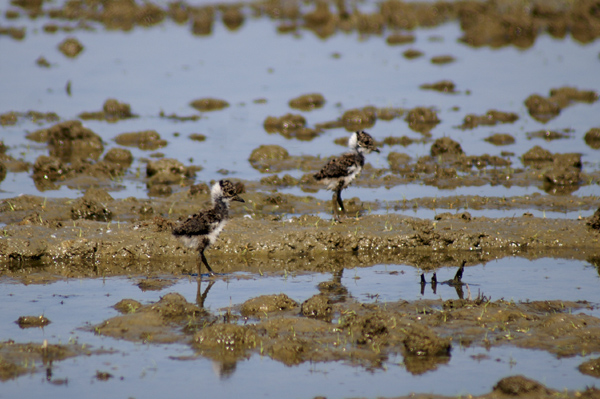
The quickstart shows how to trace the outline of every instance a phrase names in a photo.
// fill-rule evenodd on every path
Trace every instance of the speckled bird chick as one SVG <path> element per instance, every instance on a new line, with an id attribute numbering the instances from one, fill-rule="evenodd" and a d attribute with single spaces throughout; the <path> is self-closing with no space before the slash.
<path id="1" fill-rule="evenodd" d="M 363 168 L 365 160 L 364 154 L 374 151 L 379 152 L 374 140 L 366 131 L 359 131 L 352 134 L 349 140 L 348 144 L 351 151 L 329 161 L 319 172 L 314 175 L 315 179 L 327 184 L 327 189 L 334 191 L 332 201 L 334 218 L 340 222 L 339 213 L 345 213 L 345 211 L 341 197 L 341 191 L 348 186 L 356 178 Z"/>
<path id="2" fill-rule="evenodd" d="M 201 267 L 203 263 L 211 276 L 215 273 L 209 265 L 204 254 L 204 250 L 215 242 L 219 234 L 225 226 L 228 220 L 230 201 L 246 202 L 238 196 L 238 190 L 236 186 L 228 180 L 221 180 L 212 186 L 211 192 L 211 196 L 213 207 L 195 214 L 174 228 L 172 232 L 174 236 L 180 239 L 186 247 L 199 250 L 198 269 L 198 276 L 201 276 Z"/>

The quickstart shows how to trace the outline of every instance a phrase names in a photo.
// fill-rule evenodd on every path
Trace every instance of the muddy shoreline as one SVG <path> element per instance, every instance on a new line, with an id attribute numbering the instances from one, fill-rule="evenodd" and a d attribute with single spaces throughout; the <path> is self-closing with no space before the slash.
<path id="1" fill-rule="evenodd" d="M 363 204 L 357 206 L 349 200 L 349 213 L 356 212 L 357 217 L 347 217 L 342 224 L 308 214 L 285 218 L 275 212 L 255 211 L 257 204 L 269 204 L 269 196 L 248 193 L 244 208 L 232 209 L 232 218 L 222 236 L 210 250 L 210 255 L 224 272 L 254 268 L 278 269 L 265 264 L 285 264 L 289 270 L 307 271 L 334 268 L 340 258 L 351 265 L 371 265 L 377 263 L 406 263 L 426 271 L 443 266 L 458 266 L 464 259 L 469 263 L 479 263 L 508 256 L 523 256 L 531 258 L 549 256 L 582 259 L 600 259 L 599 231 L 593 227 L 597 216 L 572 220 L 533 217 L 529 214 L 507 218 L 472 217 L 468 211 L 438 213 L 431 221 L 397 214 L 370 214 Z M 105 191 L 93 189 L 80 199 L 45 199 L 41 197 L 25 196 L 1 201 L 0 223 L 4 223 L 0 245 L 0 265 L 3 275 L 28 275 L 33 268 L 19 265 L 35 264 L 39 268 L 72 277 L 128 274 L 134 272 L 171 273 L 180 274 L 193 273 L 196 253 L 185 248 L 172 236 L 171 229 L 178 221 L 204 207 L 208 200 L 208 194 L 183 194 L 179 201 L 171 197 L 167 200 L 112 200 Z M 287 196 L 287 206 L 306 209 L 308 203 L 313 202 L 313 208 L 330 205 L 297 197 Z M 506 208 L 511 205 L 522 206 L 522 201 L 506 201 Z M 457 198 L 445 197 L 441 202 L 460 202 Z M 568 207 L 572 199 L 565 198 L 564 206 Z M 140 220 L 139 212 L 150 213 Z M 109 220 L 95 221 L 106 216 L 111 215 Z M 485 198 L 486 203 L 495 203 L 494 199 Z"/>

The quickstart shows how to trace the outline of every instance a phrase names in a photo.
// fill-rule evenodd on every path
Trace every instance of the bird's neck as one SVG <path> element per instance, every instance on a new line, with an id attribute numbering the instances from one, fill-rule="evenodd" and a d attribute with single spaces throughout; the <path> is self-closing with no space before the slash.
<path id="1" fill-rule="evenodd" d="M 355 147 L 354 149 L 353 147 L 353 152 L 357 157 L 360 161 L 362 163 L 364 162 L 365 158 L 364 154 L 364 150 L 360 147 Z"/>
<path id="2" fill-rule="evenodd" d="M 213 209 L 218 212 L 222 214 L 227 214 L 229 209 L 229 201 L 225 201 L 222 197 L 217 197 L 213 198 Z"/>

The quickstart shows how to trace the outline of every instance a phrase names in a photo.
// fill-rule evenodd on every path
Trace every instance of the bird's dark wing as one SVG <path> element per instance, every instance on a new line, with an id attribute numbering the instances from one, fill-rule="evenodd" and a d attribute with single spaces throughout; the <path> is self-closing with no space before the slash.
<path id="1" fill-rule="evenodd" d="M 213 225 L 221 220 L 220 215 L 212 209 L 194 215 L 189 218 L 174 228 L 172 233 L 176 236 L 186 235 L 190 236 L 201 235 L 205 235 L 209 234 Z"/>
<path id="2" fill-rule="evenodd" d="M 347 176 L 350 172 L 350 168 L 358 165 L 362 166 L 361 158 L 356 154 L 348 153 L 336 158 L 331 160 L 317 173 L 314 176 L 317 180 L 337 178 Z"/>

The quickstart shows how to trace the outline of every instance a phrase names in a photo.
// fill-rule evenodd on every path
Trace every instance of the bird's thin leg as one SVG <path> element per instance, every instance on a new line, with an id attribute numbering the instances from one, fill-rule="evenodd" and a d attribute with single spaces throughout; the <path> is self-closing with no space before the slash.
<path id="1" fill-rule="evenodd" d="M 203 248 L 199 250 L 200 259 L 201 261 L 202 262 L 198 261 L 198 274 L 200 277 L 201 273 L 201 267 L 203 263 L 205 267 L 206 267 L 209 275 L 213 277 L 214 273 L 211 267 L 210 267 L 204 254 L 204 248 Z"/>
<path id="2" fill-rule="evenodd" d="M 343 200 L 342 202 L 341 195 L 342 187 L 338 186 L 334 191 L 332 198 L 332 203 L 334 219 L 338 222 L 342 222 L 340 216 L 345 214 L 345 210 L 343 204 Z"/>
<path id="3" fill-rule="evenodd" d="M 336 199 L 339 206 L 339 208 L 341 211 L 341 212 L 345 214 L 345 211 L 343 203 L 341 196 L 341 192 L 342 190 L 340 186 L 336 192 Z"/>

